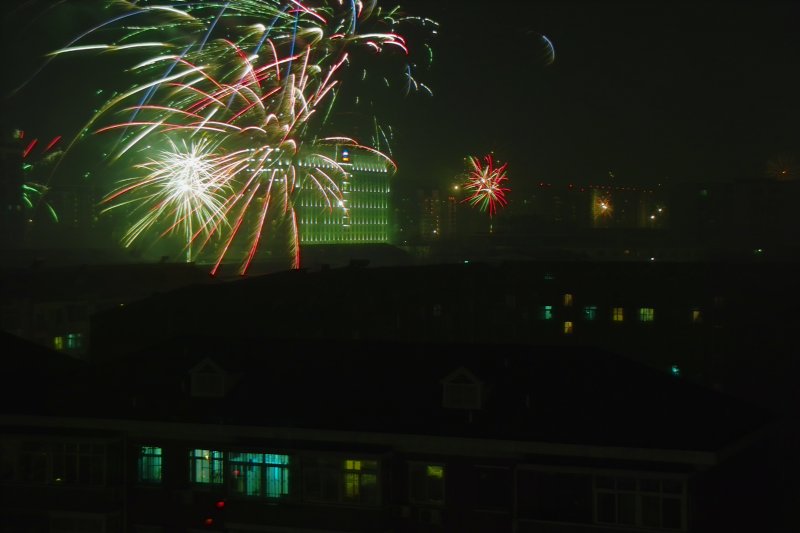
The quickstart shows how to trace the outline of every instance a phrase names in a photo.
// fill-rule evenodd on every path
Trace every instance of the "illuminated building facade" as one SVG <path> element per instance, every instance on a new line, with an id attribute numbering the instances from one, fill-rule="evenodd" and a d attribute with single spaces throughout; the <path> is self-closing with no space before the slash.
<path id="1" fill-rule="evenodd" d="M 342 194 L 338 204 L 329 196 L 328 200 L 320 193 L 318 185 L 310 180 L 306 180 L 295 204 L 297 215 L 301 245 L 380 243 L 389 243 L 389 202 L 391 167 L 386 159 L 376 154 L 350 146 L 337 145 L 315 149 L 315 153 L 302 158 L 300 168 L 312 166 L 323 169 L 336 183 Z M 326 170 L 333 170 L 333 163 L 329 159 L 334 161 L 345 170 L 344 176 Z"/>

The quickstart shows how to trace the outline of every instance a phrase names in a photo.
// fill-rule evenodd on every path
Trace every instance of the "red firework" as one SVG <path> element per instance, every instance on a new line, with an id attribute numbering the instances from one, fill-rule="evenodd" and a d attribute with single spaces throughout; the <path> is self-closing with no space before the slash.
<path id="1" fill-rule="evenodd" d="M 491 218 L 499 208 L 507 205 L 505 194 L 511 190 L 502 184 L 508 180 L 506 173 L 507 163 L 496 168 L 492 155 L 490 154 L 483 157 L 483 164 L 478 157 L 473 156 L 469 157 L 470 169 L 463 188 L 472 193 L 462 201 L 480 207 L 481 211 L 488 211 Z"/>

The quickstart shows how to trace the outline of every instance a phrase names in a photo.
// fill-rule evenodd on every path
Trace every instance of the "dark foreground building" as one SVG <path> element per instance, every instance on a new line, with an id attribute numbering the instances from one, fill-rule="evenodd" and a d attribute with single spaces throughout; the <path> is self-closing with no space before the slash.
<path id="1" fill-rule="evenodd" d="M 786 263 L 655 263 L 513 262 L 367 268 L 356 262 L 351 267 L 308 271 L 290 271 L 210 286 L 195 286 L 164 293 L 95 315 L 92 320 L 92 356 L 99 359 L 137 351 L 179 336 L 214 336 L 222 339 L 252 336 L 269 339 L 363 340 L 493 344 L 501 351 L 504 344 L 595 346 L 777 410 L 797 416 L 800 396 L 795 377 L 800 373 L 800 344 L 794 332 L 800 330 L 800 314 L 797 309 L 800 287 L 796 264 Z"/>
<path id="2" fill-rule="evenodd" d="M 496 532 L 767 531 L 775 517 L 777 486 L 767 478 L 762 444 L 770 426 L 763 412 L 680 379 L 594 349 L 503 346 L 241 340 L 235 341 L 170 341 L 128 356 L 93 364 L 76 361 L 5 336 L 3 345 L 21 356 L 9 361 L 6 376 L 19 376 L 2 391 L 0 466 L 0 530 L 32 532 L 298 532 Z"/>

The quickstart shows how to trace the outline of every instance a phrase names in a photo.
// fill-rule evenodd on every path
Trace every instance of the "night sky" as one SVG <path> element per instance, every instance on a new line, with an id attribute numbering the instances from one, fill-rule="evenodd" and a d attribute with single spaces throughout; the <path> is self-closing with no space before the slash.
<path id="1" fill-rule="evenodd" d="M 413 122 L 406 127 L 403 148 L 417 153 L 402 172 L 432 179 L 458 168 L 458 158 L 491 150 L 510 163 L 509 175 L 518 189 L 540 181 L 600 181 L 612 171 L 618 181 L 656 183 L 665 178 L 688 180 L 762 177 L 768 158 L 797 154 L 800 147 L 800 73 L 800 34 L 797 30 L 800 8 L 794 3 L 735 3 L 699 6 L 686 2 L 562 2 L 508 3 L 490 8 L 486 2 L 429 2 L 425 12 L 442 23 L 432 84 L 437 97 L 413 104 Z M 544 34 L 555 44 L 556 61 L 548 66 L 542 56 L 542 42 L 537 34 Z"/>
<path id="2" fill-rule="evenodd" d="M 412 188 L 443 186 L 463 169 L 463 157 L 492 152 L 508 163 L 513 186 L 522 192 L 540 181 L 589 183 L 608 180 L 610 171 L 619 183 L 659 183 L 666 179 L 677 181 L 762 177 L 769 159 L 800 156 L 800 77 L 798 73 L 800 8 L 796 3 L 758 2 L 695 5 L 689 2 L 583 2 L 565 1 L 496 4 L 483 1 L 414 1 L 400 3 L 408 13 L 429 16 L 442 24 L 433 43 L 435 58 L 432 72 L 420 79 L 433 88 L 435 96 L 397 94 L 396 105 L 385 114 L 395 127 L 394 155 L 401 167 L 399 183 Z M 13 126 L 37 130 L 41 136 L 68 132 L 89 115 L 94 102 L 80 103 L 80 98 L 94 90 L 97 80 L 84 81 L 82 67 L 62 63 L 44 71 L 30 87 L 4 101 L 4 113 Z M 73 18 L 18 20 L 19 12 L 4 19 L 9 71 L 3 82 L 4 93 L 41 62 L 41 53 L 58 47 L 83 28 L 85 5 L 77 6 Z M 555 44 L 555 61 L 549 65 L 542 34 Z M 29 6 L 46 6 L 48 2 L 28 2 Z M 22 10 L 27 18 L 34 10 Z"/>

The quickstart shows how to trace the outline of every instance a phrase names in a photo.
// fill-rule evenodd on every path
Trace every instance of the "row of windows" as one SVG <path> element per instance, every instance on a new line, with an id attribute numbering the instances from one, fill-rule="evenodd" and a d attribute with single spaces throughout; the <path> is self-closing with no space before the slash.
<path id="1" fill-rule="evenodd" d="M 346 197 L 342 200 L 338 200 L 331 198 L 327 199 L 321 195 L 313 198 L 303 199 L 296 205 L 299 212 L 313 208 L 328 210 L 337 207 L 345 207 L 358 210 L 367 209 L 373 209 L 388 210 L 389 206 L 388 202 L 385 197 L 375 195 L 377 198 L 365 198 L 361 196 L 354 197 L 350 196 Z"/>
<path id="2" fill-rule="evenodd" d="M 635 316 L 636 316 L 640 322 L 653 322 L 655 319 L 655 309 L 651 307 L 639 307 Z M 582 313 L 582 318 L 586 321 L 595 321 L 598 317 L 598 307 L 594 305 L 583 306 Z M 624 322 L 626 318 L 625 307 L 612 307 L 610 316 L 612 322 Z M 540 318 L 543 320 L 550 320 L 554 319 L 554 307 L 551 305 L 544 305 L 540 307 Z M 689 315 L 689 320 L 693 323 L 702 323 L 702 312 L 698 309 L 692 309 Z"/>
<path id="3" fill-rule="evenodd" d="M 79 350 L 83 348 L 83 337 L 81 333 L 67 333 L 69 334 L 56 336 L 53 339 L 53 348 L 58 351 L 64 351 Z"/>
<path id="4" fill-rule="evenodd" d="M 565 473 L 545 471 L 523 471 L 518 474 L 518 502 L 519 514 L 522 519 L 590 524 L 601 524 L 674 530 L 683 530 L 686 526 L 686 504 L 685 483 L 682 479 L 672 478 L 594 475 L 581 473 Z"/>
<path id="5" fill-rule="evenodd" d="M 334 226 L 334 231 L 340 228 L 344 229 L 344 225 L 376 225 L 380 226 L 388 224 L 386 217 L 378 215 L 369 217 L 359 213 L 355 214 L 331 217 L 325 216 L 314 218 L 302 218 L 300 221 L 300 229 L 304 232 L 309 232 L 320 231 L 319 226 Z"/>
<path id="6" fill-rule="evenodd" d="M 229 492 L 239 496 L 277 500 L 297 493 L 294 487 L 294 476 L 301 472 L 297 457 L 284 454 L 253 452 L 227 452 L 205 449 L 193 449 L 188 452 L 189 480 L 192 484 L 221 488 L 227 485 Z M 379 500 L 379 462 L 373 459 L 357 458 L 307 458 L 302 462 L 302 498 L 307 501 L 376 504 Z M 410 467 L 410 496 L 412 502 L 439 503 L 444 502 L 444 465 L 414 464 Z M 153 446 L 143 446 L 139 449 L 137 478 L 140 483 L 161 484 L 163 472 L 163 449 Z"/>
<path id="7" fill-rule="evenodd" d="M 355 233 L 357 234 L 337 235 L 330 236 L 325 234 L 319 235 L 301 236 L 300 243 L 307 244 L 311 243 L 318 244 L 347 243 L 361 244 L 372 243 L 386 243 L 389 237 L 385 234 L 364 232 L 363 234 Z"/>
<path id="8" fill-rule="evenodd" d="M 642 321 L 652 321 L 654 318 L 654 309 L 649 307 L 641 307 L 639 310 L 639 319 Z M 597 315 L 597 306 L 589 305 L 583 307 L 583 315 L 585 320 L 594 320 Z M 624 307 L 612 307 L 612 320 L 617 321 L 624 321 Z M 690 317 L 691 321 L 696 323 L 702 321 L 702 314 L 699 308 L 692 308 L 690 312 Z M 574 296 L 570 293 L 565 293 L 562 298 L 562 303 L 563 307 L 572 307 L 574 303 Z M 552 311 L 552 306 L 543 306 L 545 307 Z"/>
<path id="9" fill-rule="evenodd" d="M 520 518 L 561 522 L 612 524 L 625 526 L 681 530 L 686 528 L 686 483 L 681 477 L 660 475 L 617 475 L 529 470 L 523 467 L 516 473 L 517 501 Z M 380 502 L 381 463 L 377 459 L 361 457 L 314 457 L 262 452 L 228 452 L 206 449 L 188 449 L 188 481 L 199 486 L 227 488 L 227 494 L 276 501 L 286 498 L 298 498 L 310 502 L 347 503 L 374 505 Z M 101 486 L 105 483 L 107 445 L 94 442 L 72 442 L 62 443 L 22 442 L 13 454 L 5 453 L 0 462 L 0 480 L 39 484 Z M 410 502 L 436 505 L 445 503 L 446 465 L 411 461 L 408 466 L 408 493 Z M 476 493 L 482 506 L 501 507 L 510 504 L 511 469 L 499 467 L 476 467 Z M 162 447 L 141 445 L 138 454 L 138 482 L 149 484 L 161 484 L 163 475 L 164 457 Z M 12 454 L 17 459 L 9 463 Z"/>
<path id="10" fill-rule="evenodd" d="M 5 454 L 0 455 L 0 479 L 27 484 L 77 485 L 86 486 L 102 486 L 106 479 L 106 447 L 103 443 L 81 442 L 58 443 L 38 442 L 22 442 L 17 449 L 7 449 Z"/>

